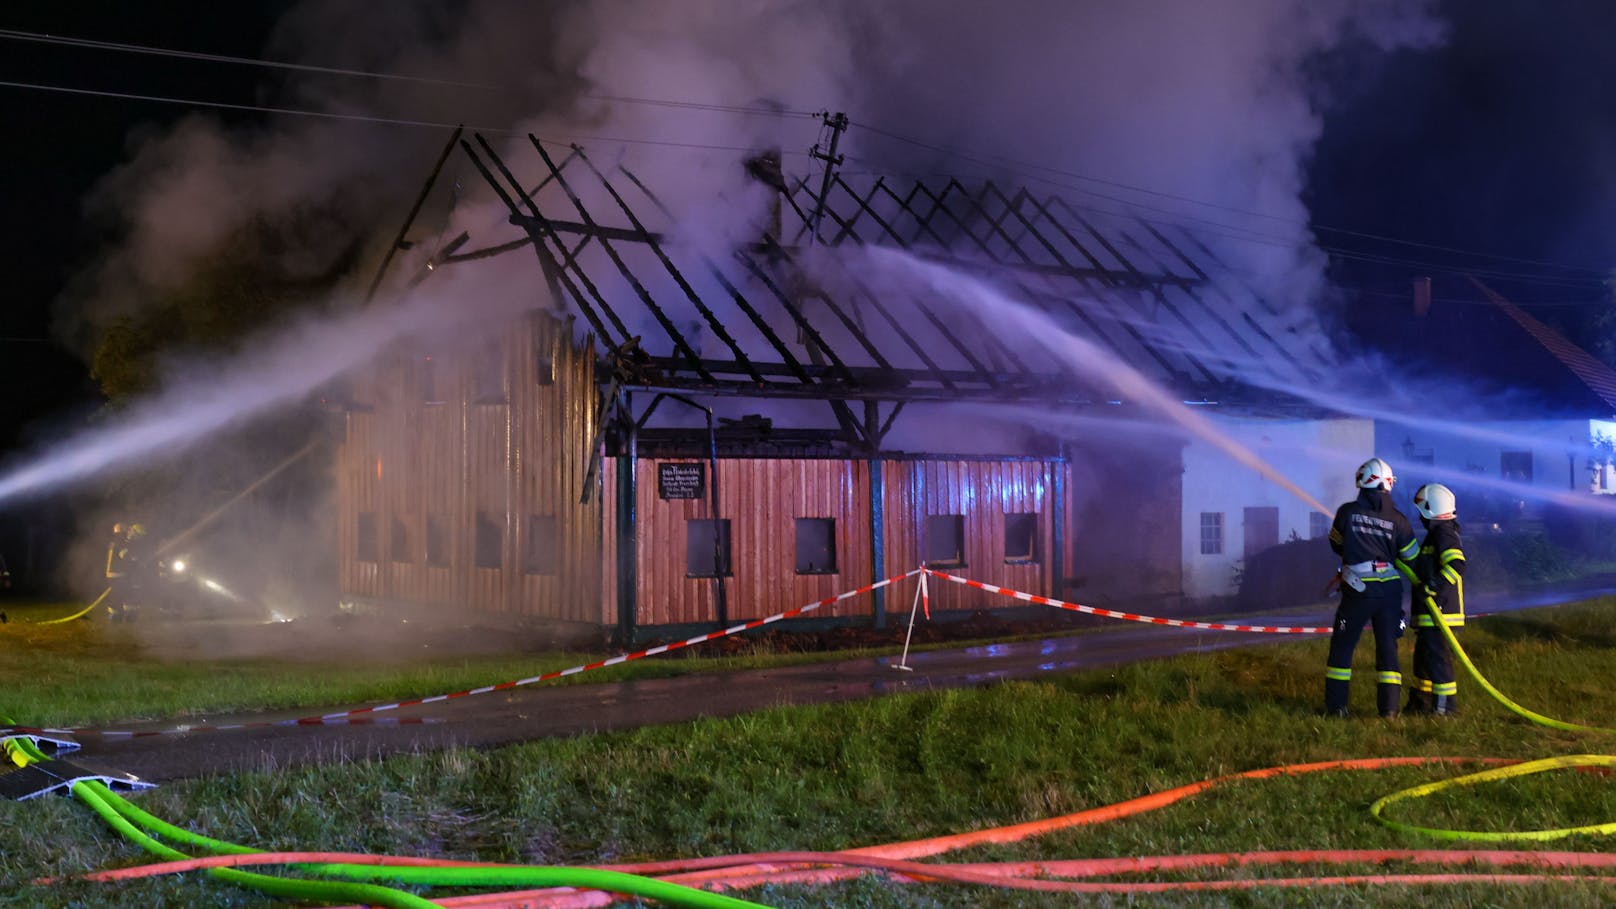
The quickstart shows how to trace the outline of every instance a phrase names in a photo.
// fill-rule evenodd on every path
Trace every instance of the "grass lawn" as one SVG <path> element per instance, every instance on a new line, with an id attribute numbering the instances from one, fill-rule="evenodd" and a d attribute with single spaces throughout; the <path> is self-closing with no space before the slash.
<path id="1" fill-rule="evenodd" d="M 1328 721 L 1317 717 L 1326 642 L 1308 640 L 989 687 L 904 695 L 842 705 L 786 708 L 735 718 L 533 743 L 487 751 L 459 751 L 177 782 L 133 798 L 146 811 L 206 835 L 266 849 L 369 851 L 536 864 L 593 864 L 770 850 L 832 850 L 941 835 L 1062 815 L 1241 770 L 1298 762 L 1401 755 L 1527 757 L 1616 752 L 1616 735 L 1559 731 L 1527 724 L 1461 678 L 1461 718 Z M 577 654 L 465 658 L 428 666 L 293 666 L 269 661 L 230 667 L 145 660 L 113 626 L 30 626 L 0 625 L 0 708 L 24 723 L 76 724 L 247 707 L 343 703 L 495 681 L 579 662 Z M 1616 843 L 1597 836 L 1497 847 L 1400 834 L 1373 821 L 1367 806 L 1382 795 L 1477 768 L 1443 765 L 1235 782 L 1136 817 L 943 856 L 944 861 L 1040 860 L 1270 849 L 1501 848 L 1609 851 Z M 932 884 L 899 884 L 868 876 L 828 887 L 771 887 L 741 895 L 774 906 L 1317 906 L 1376 905 L 1572 907 L 1616 901 L 1616 885 L 1591 882 L 1287 889 L 1132 896 L 1076 896 Z M 78 802 L 66 798 L 0 803 L 0 907 L 271 906 L 275 901 L 199 876 L 121 884 L 29 885 L 31 878 L 144 862 L 147 858 Z M 1614 599 L 1486 618 L 1461 633 L 1468 650 L 1495 684 L 1526 706 L 1570 722 L 1616 727 Z M 1616 822 L 1616 790 L 1602 773 L 1559 771 L 1442 793 L 1394 807 L 1394 817 L 1425 826 L 1502 831 Z M 1276 877 L 1452 870 L 1379 865 L 1222 869 L 1211 876 Z M 1360 715 L 1373 715 L 1372 660 L 1367 642 L 1359 653 L 1353 706 Z M 642 662 L 616 671 L 700 670 L 702 661 Z M 212 704 L 190 701 L 211 687 Z"/>

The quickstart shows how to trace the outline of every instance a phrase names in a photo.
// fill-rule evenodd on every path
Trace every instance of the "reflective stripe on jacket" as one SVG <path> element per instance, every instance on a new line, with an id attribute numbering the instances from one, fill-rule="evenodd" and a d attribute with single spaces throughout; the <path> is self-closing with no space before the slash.
<path id="1" fill-rule="evenodd" d="M 1389 494 L 1381 490 L 1362 489 L 1356 500 L 1344 504 L 1337 510 L 1329 536 L 1332 549 L 1343 560 L 1342 580 L 1357 594 L 1369 596 L 1400 596 L 1401 587 L 1394 583 L 1401 577 L 1414 577 L 1408 564 L 1418 553 L 1419 544 L 1408 520 L 1392 503 Z"/>
<path id="2" fill-rule="evenodd" d="M 1465 559 L 1461 544 L 1461 532 L 1457 520 L 1429 521 L 1429 529 L 1415 561 L 1415 569 L 1421 585 L 1416 589 L 1415 622 L 1418 627 L 1435 627 L 1434 610 L 1442 614 L 1444 624 L 1454 628 L 1465 624 L 1463 581 Z"/>

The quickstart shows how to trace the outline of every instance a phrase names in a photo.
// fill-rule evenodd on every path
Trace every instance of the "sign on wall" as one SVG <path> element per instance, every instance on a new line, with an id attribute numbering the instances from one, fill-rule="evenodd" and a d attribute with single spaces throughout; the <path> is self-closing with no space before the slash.
<path id="1" fill-rule="evenodd" d="M 705 464 L 697 462 L 664 462 L 658 464 L 658 486 L 660 497 L 665 500 L 674 499 L 699 499 L 703 497 L 705 489 Z"/>

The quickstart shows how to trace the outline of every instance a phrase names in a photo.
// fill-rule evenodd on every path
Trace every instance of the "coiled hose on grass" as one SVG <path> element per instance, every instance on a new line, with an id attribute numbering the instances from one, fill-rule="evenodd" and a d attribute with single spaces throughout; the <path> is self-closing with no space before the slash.
<path id="1" fill-rule="evenodd" d="M 356 902 L 403 909 L 438 909 L 437 903 L 406 891 L 370 883 L 351 883 L 347 881 L 373 881 L 434 886 L 572 887 L 621 893 L 699 909 L 767 909 L 759 904 L 634 874 L 588 868 L 531 866 L 411 867 L 340 864 L 294 865 L 302 872 L 347 880 L 325 881 L 286 878 L 226 868 L 208 868 L 206 872 L 217 878 L 274 896 L 321 902 Z M 258 850 L 197 834 L 168 823 L 132 805 L 98 781 L 79 781 L 72 785 L 72 793 L 126 837 L 153 854 L 174 861 L 192 858 L 151 836 L 149 832 L 221 854 L 250 855 Z M 49 758 L 27 738 L 5 739 L 5 747 L 19 767 Z"/>

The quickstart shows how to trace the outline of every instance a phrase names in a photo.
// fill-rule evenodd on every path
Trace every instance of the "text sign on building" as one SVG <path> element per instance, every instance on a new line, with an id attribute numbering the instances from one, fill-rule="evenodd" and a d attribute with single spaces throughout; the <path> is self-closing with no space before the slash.
<path id="1" fill-rule="evenodd" d="M 703 497 L 705 484 L 705 465 L 701 463 L 658 463 L 658 485 L 660 497 L 665 500 L 672 499 L 698 499 Z"/>

